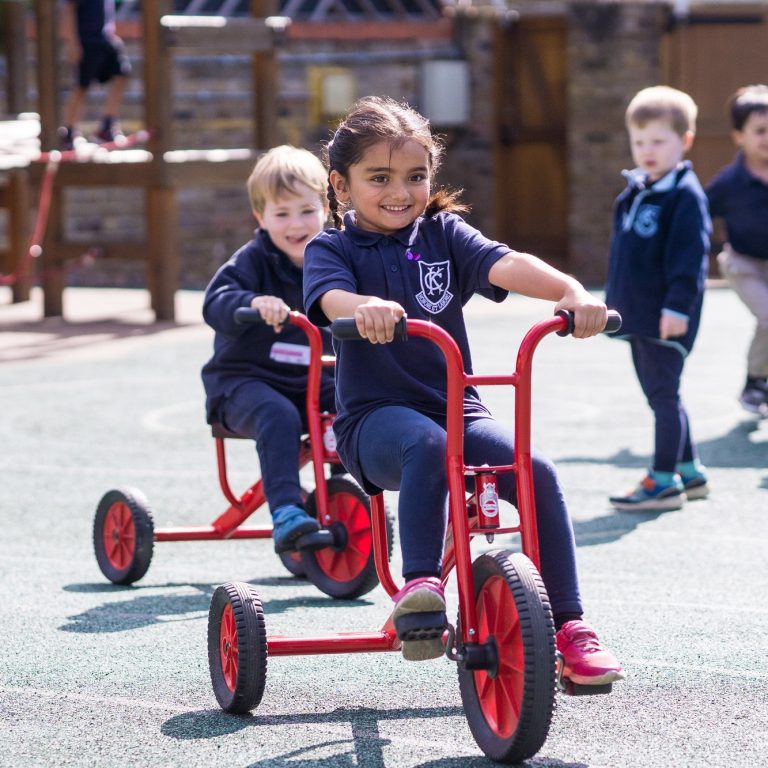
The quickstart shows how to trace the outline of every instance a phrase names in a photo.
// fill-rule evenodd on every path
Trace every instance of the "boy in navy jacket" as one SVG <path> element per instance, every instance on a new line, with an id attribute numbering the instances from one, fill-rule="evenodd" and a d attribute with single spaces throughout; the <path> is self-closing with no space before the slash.
<path id="1" fill-rule="evenodd" d="M 622 337 L 629 341 L 637 378 L 655 418 L 655 448 L 652 465 L 640 485 L 625 494 L 609 497 L 613 507 L 620 509 L 655 510 L 679 509 L 687 499 L 704 498 L 710 490 L 691 435 L 688 416 L 679 396 L 682 368 L 698 332 L 708 260 L 711 227 L 706 198 L 690 163 L 682 160 L 693 143 L 697 108 L 689 95 L 663 85 L 641 90 L 627 107 L 626 121 L 635 169 L 624 173 L 629 184 L 616 200 L 606 297 L 606 305 L 618 309 L 623 318 Z"/>
<path id="2" fill-rule="evenodd" d="M 746 383 L 739 399 L 745 410 L 764 416 L 768 415 L 768 85 L 758 84 L 741 87 L 730 99 L 732 137 L 739 150 L 735 160 L 719 172 L 706 188 L 712 217 L 723 219 L 728 240 L 718 258 L 721 273 L 755 318 L 756 328 L 748 350 Z"/>
<path id="3" fill-rule="evenodd" d="M 265 493 L 273 521 L 273 542 L 277 553 L 291 551 L 299 536 L 319 530 L 319 525 L 303 508 L 299 474 L 300 435 L 306 430 L 305 405 L 309 350 L 304 332 L 294 325 L 283 325 L 289 310 L 303 311 L 302 288 L 305 245 L 323 229 L 328 213 L 326 190 L 327 174 L 319 159 L 306 150 L 284 145 L 273 149 L 260 158 L 247 182 L 252 209 L 259 226 L 252 240 L 243 246 L 218 270 L 206 290 L 203 307 L 204 320 L 216 331 L 213 356 L 202 369 L 208 423 L 222 423 L 229 431 L 255 439 Z M 321 386 L 320 409 L 334 411 L 333 371 L 325 368 Z M 235 324 L 234 313 L 238 307 L 251 307 L 259 311 L 265 324 Z M 324 351 L 331 353 L 330 333 L 324 332 Z"/>

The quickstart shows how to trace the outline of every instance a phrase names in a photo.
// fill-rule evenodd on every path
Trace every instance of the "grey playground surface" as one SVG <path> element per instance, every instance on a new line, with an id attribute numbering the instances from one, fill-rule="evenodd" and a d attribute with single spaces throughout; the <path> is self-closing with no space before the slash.
<path id="1" fill-rule="evenodd" d="M 217 485 L 214 445 L 204 421 L 199 370 L 211 350 L 211 332 L 199 321 L 200 293 L 180 292 L 178 323 L 152 325 L 144 291 L 69 288 L 64 295 L 68 320 L 39 320 L 39 300 L 11 307 L 7 293 L 0 295 L 0 766 L 284 766 L 392 768 L 490 766 L 469 734 L 453 664 L 445 659 L 413 664 L 393 654 L 285 657 L 270 660 L 263 704 L 250 716 L 232 717 L 219 711 L 211 689 L 206 656 L 207 611 L 212 590 L 227 580 L 251 581 L 264 600 L 268 632 L 289 635 L 377 629 L 386 617 L 389 600 L 380 587 L 358 601 L 336 602 L 284 571 L 268 541 L 157 544 L 149 573 L 133 587 L 110 586 L 97 568 L 91 543 L 93 515 L 100 497 L 112 487 L 135 486 L 147 495 L 158 525 L 207 524 L 227 507 Z M 667 514 L 614 512 L 606 495 L 633 485 L 644 472 L 651 444 L 651 424 L 623 342 L 547 337 L 536 354 L 533 441 L 558 463 L 573 516 L 586 615 L 623 662 L 629 677 L 608 696 L 558 699 L 549 738 L 530 766 L 768 766 L 768 533 L 768 423 L 751 419 L 737 404 L 753 320 L 728 289 L 709 290 L 699 340 L 686 368 L 684 394 L 713 490 L 711 498 Z M 502 305 L 473 299 L 467 311 L 478 373 L 510 371 L 523 330 L 552 311 L 547 303 L 512 297 Z M 233 486 L 252 483 L 258 467 L 249 443 L 231 445 Z M 511 395 L 488 389 L 484 395 L 500 419 L 512 419 Z M 450 614 L 455 615 L 455 581 L 449 583 Z M 515 547 L 513 537 L 501 537 L 496 546 Z M 262 510 L 253 522 L 267 522 Z"/>

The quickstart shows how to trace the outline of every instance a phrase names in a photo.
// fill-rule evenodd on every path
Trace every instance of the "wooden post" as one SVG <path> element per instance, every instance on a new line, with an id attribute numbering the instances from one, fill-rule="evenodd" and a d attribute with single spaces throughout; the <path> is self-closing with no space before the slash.
<path id="1" fill-rule="evenodd" d="M 14 115 L 19 113 L 28 111 L 28 102 L 26 78 L 27 66 L 26 13 L 26 4 L 17 0 L 9 0 L 1 5 L 4 46 L 6 54 L 7 80 L 7 112 Z"/>
<path id="2" fill-rule="evenodd" d="M 254 133 L 254 149 L 268 149 L 279 143 L 276 109 L 279 75 L 276 54 L 274 48 L 267 52 L 257 52 L 253 54 L 252 65 Z M 278 14 L 279 8 L 277 0 L 251 0 L 251 13 L 253 17 L 264 18 Z"/>
<path id="3" fill-rule="evenodd" d="M 148 147 L 153 156 L 152 182 L 145 190 L 145 222 L 148 247 L 147 286 L 151 296 L 151 306 L 158 320 L 175 320 L 174 302 L 179 273 L 178 239 L 175 188 L 169 180 L 163 154 L 172 147 L 172 87 L 171 70 L 173 62 L 160 21 L 161 17 L 172 10 L 171 3 L 166 0 L 143 0 L 142 7 L 144 50 L 144 86 L 145 126 L 152 132 Z"/>
<path id="4" fill-rule="evenodd" d="M 59 124 L 60 106 L 58 87 L 58 76 L 57 3 L 46 0 L 36 0 L 35 7 L 37 42 L 37 65 L 38 109 L 41 125 L 40 141 L 42 150 L 54 149 L 57 145 L 57 129 Z"/>
<path id="5" fill-rule="evenodd" d="M 60 105 L 58 86 L 58 31 L 57 4 L 48 0 L 35 0 L 35 11 L 37 42 L 37 64 L 38 110 L 40 117 L 40 145 L 42 150 L 55 149 L 57 145 Z M 54 183 L 43 246 L 43 254 L 41 260 L 42 276 L 41 281 L 44 294 L 44 317 L 63 315 L 64 265 L 57 248 L 62 241 L 63 225 L 63 189 L 60 184 Z"/>
<path id="6" fill-rule="evenodd" d="M 30 211 L 29 177 L 27 168 L 19 168 L 10 172 L 8 180 L 8 190 L 9 248 L 14 269 L 18 269 L 19 264 L 25 263 L 25 249 L 29 247 L 30 227 Z M 32 281 L 32 274 L 18 274 L 16 281 L 12 287 L 12 302 L 20 302 L 29 300 Z"/>
<path id="7" fill-rule="evenodd" d="M 60 186 L 54 183 L 54 193 L 51 199 L 48 222 L 42 245 L 43 252 L 40 259 L 41 281 L 44 296 L 43 307 L 43 317 L 63 316 L 63 291 L 65 286 L 63 262 L 58 256 L 57 249 L 62 240 L 63 226 L 62 196 Z"/>

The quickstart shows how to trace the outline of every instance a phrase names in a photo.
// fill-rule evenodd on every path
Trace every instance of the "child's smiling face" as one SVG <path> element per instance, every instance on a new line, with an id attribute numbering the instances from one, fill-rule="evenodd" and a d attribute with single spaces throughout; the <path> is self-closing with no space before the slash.
<path id="1" fill-rule="evenodd" d="M 633 159 L 638 168 L 647 173 L 651 182 L 659 179 L 678 165 L 693 143 L 693 133 L 689 131 L 682 135 L 676 132 L 668 121 L 663 119 L 657 119 L 646 122 L 643 126 L 635 125 L 630 125 L 628 130 L 631 150 Z"/>
<path id="2" fill-rule="evenodd" d="M 378 142 L 367 149 L 358 163 L 350 166 L 348 176 L 344 177 L 336 171 L 331 172 L 330 180 L 340 203 L 349 203 L 356 213 L 356 223 L 362 229 L 383 234 L 391 234 L 409 225 L 424 212 L 430 196 L 430 159 L 427 150 L 415 140 L 410 139 L 394 149 L 389 141 Z"/>
<path id="3" fill-rule="evenodd" d="M 327 211 L 319 194 L 300 182 L 295 189 L 295 194 L 284 194 L 273 200 L 267 200 L 262 213 L 255 213 L 259 226 L 267 231 L 274 245 L 286 254 L 296 266 L 302 267 L 304 260 L 304 250 L 307 243 L 322 230 L 327 216 Z"/>

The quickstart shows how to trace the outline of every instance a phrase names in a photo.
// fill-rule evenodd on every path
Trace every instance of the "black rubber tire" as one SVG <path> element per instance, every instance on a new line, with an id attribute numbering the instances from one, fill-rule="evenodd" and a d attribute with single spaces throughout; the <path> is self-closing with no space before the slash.
<path id="1" fill-rule="evenodd" d="M 460 663 L 458 669 L 461 698 L 470 729 L 478 745 L 487 757 L 501 763 L 518 763 L 531 757 L 539 751 L 547 738 L 555 703 L 555 632 L 549 601 L 540 575 L 525 554 L 494 550 L 479 557 L 473 563 L 476 602 L 478 610 L 478 640 L 483 643 L 491 636 L 498 642 L 503 631 L 503 640 L 496 650 L 499 661 L 497 669 L 489 672 L 467 669 Z"/>
<path id="2" fill-rule="evenodd" d="M 302 552 L 301 556 L 307 578 L 321 591 L 336 599 L 354 599 L 371 591 L 379 583 L 376 571 L 372 541 L 370 498 L 351 477 L 338 475 L 329 478 L 327 482 L 331 522 L 320 520 L 322 526 L 341 532 L 344 543 L 340 548 L 330 547 L 319 550 Z M 391 557 L 394 535 L 394 525 L 389 511 L 385 508 L 388 557 Z M 318 517 L 314 493 L 307 499 L 307 511 L 310 515 Z"/>
<path id="3" fill-rule="evenodd" d="M 132 488 L 121 488 L 108 491 L 98 504 L 93 527 L 93 542 L 96 559 L 103 574 L 113 583 L 123 585 L 131 584 L 143 577 L 148 569 L 153 555 L 154 533 L 154 522 L 147 500 L 139 490 Z"/>
<path id="4" fill-rule="evenodd" d="M 228 582 L 216 588 L 211 600 L 208 622 L 208 659 L 213 691 L 220 706 L 226 713 L 243 714 L 256 708 L 261 701 L 266 683 L 268 647 L 263 607 L 258 593 L 252 585 L 241 582 Z"/>

